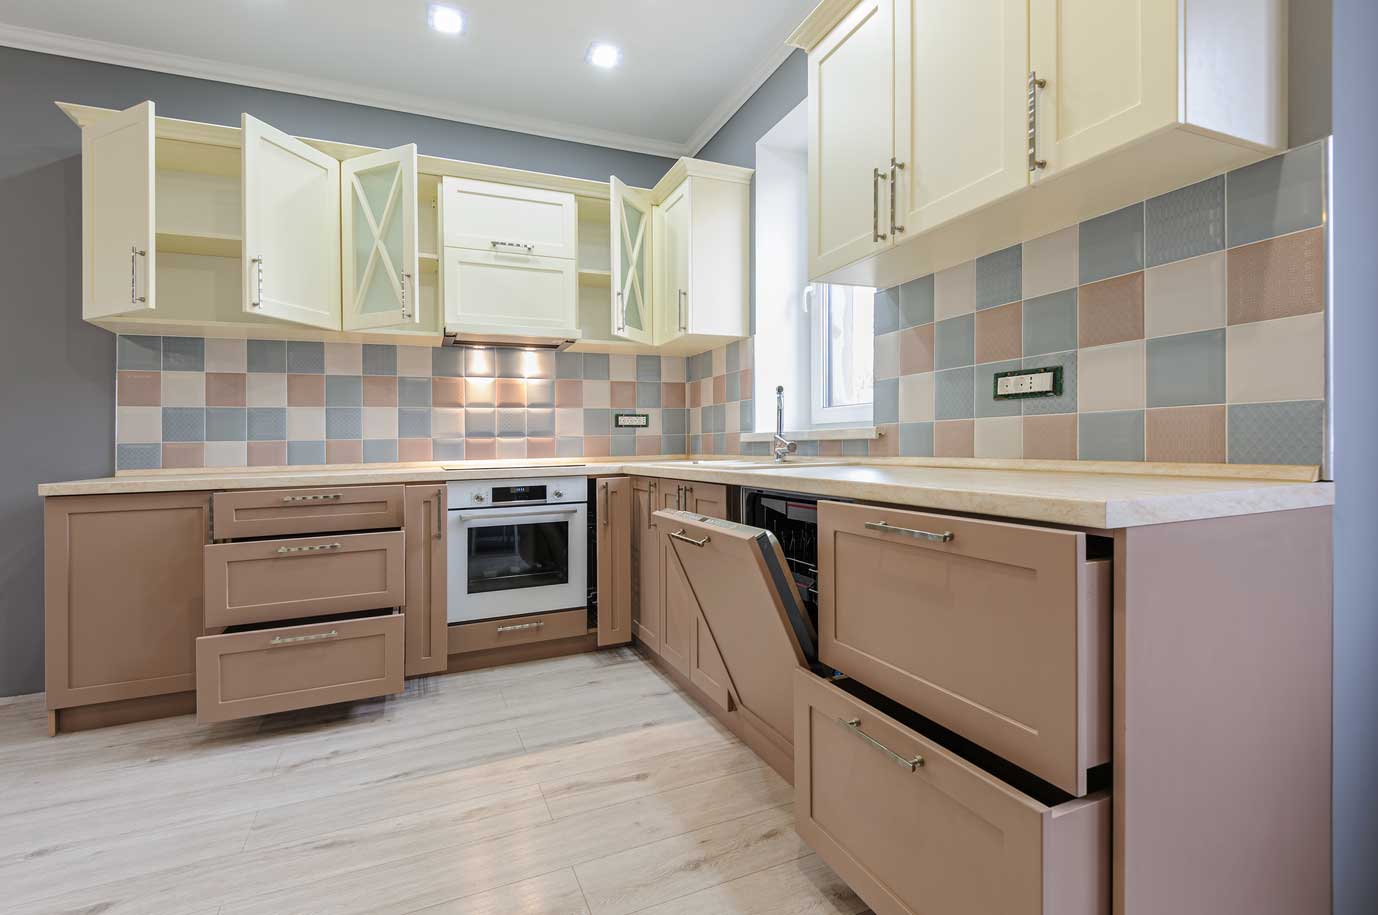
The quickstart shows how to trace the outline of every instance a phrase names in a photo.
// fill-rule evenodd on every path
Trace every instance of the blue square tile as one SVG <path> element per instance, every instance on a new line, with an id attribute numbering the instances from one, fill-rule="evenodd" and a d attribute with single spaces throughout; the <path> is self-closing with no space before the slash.
<path id="1" fill-rule="evenodd" d="M 122 370 L 151 371 L 162 371 L 162 338 L 157 336 L 133 335 L 119 335 L 117 339 L 117 369 Z M 159 467 L 162 460 L 159 455 Z"/>
<path id="2" fill-rule="evenodd" d="M 431 434 L 430 408 L 426 407 L 407 406 L 398 408 L 398 432 L 399 438 L 428 438 Z"/>
<path id="3" fill-rule="evenodd" d="M 1230 463 L 1320 465 L 1323 459 L 1325 404 L 1321 401 L 1297 401 L 1292 402 L 1232 405 L 1228 407 L 1227 430 L 1228 459 Z"/>
<path id="4" fill-rule="evenodd" d="M 376 440 L 364 440 L 362 448 L 363 459 L 365 463 L 389 463 L 398 461 L 398 444 L 396 439 L 378 439 Z"/>
<path id="5" fill-rule="evenodd" d="M 739 401 L 741 397 L 740 378 L 740 372 L 732 371 L 726 375 L 724 384 L 725 390 L 724 396 L 725 402 L 735 402 Z"/>
<path id="6" fill-rule="evenodd" d="M 729 374 L 740 370 L 740 341 L 734 341 L 727 344 L 725 348 L 725 372 Z"/>
<path id="7" fill-rule="evenodd" d="M 670 455 L 677 455 L 687 453 L 687 435 L 682 434 L 662 434 L 661 439 L 661 454 Z"/>
<path id="8" fill-rule="evenodd" d="M 398 377 L 398 402 L 400 407 L 429 407 L 431 403 L 432 383 L 430 378 Z"/>
<path id="9" fill-rule="evenodd" d="M 801 457 L 815 457 L 819 456 L 819 440 L 803 440 L 797 442 L 797 455 Z M 767 442 L 751 443 L 751 444 L 760 446 L 759 455 L 772 455 L 772 444 Z"/>
<path id="10" fill-rule="evenodd" d="M 324 344 L 320 342 L 304 341 L 287 341 L 286 346 L 286 371 L 291 374 L 324 374 L 325 370 L 324 359 Z"/>
<path id="11" fill-rule="evenodd" d="M 974 314 L 967 314 L 937 322 L 935 329 L 935 368 L 939 370 L 968 366 L 974 364 Z"/>
<path id="12" fill-rule="evenodd" d="M 558 352 L 556 356 L 556 379 L 583 379 L 583 354 L 574 352 Z"/>
<path id="13" fill-rule="evenodd" d="M 842 441 L 842 450 L 844 456 L 853 457 L 864 457 L 869 455 L 869 444 L 868 440 L 862 439 L 850 439 Z"/>
<path id="14" fill-rule="evenodd" d="M 899 452 L 901 456 L 912 457 L 932 457 L 934 449 L 933 441 L 933 422 L 913 422 L 900 424 L 900 435 Z"/>
<path id="15" fill-rule="evenodd" d="M 497 414 L 494 408 L 489 407 L 485 408 L 465 408 L 464 429 L 466 437 L 483 438 L 491 438 L 497 435 Z"/>
<path id="16" fill-rule="evenodd" d="M 1022 413 L 1023 400 L 1019 399 L 1005 400 L 996 400 L 994 396 L 994 378 L 997 373 L 1021 369 L 1020 359 L 1001 362 L 983 364 L 975 367 L 975 417 L 989 417 L 1018 416 Z"/>
<path id="17" fill-rule="evenodd" d="M 974 417 L 974 388 L 975 378 L 973 366 L 937 372 L 934 377 L 936 418 L 940 420 L 969 419 Z"/>
<path id="18" fill-rule="evenodd" d="M 164 442 L 205 442 L 206 428 L 205 407 L 163 407 L 162 412 L 162 437 Z"/>
<path id="19" fill-rule="evenodd" d="M 609 361 L 608 354 L 600 353 L 585 353 L 583 360 L 583 377 L 587 380 L 609 380 Z"/>
<path id="20" fill-rule="evenodd" d="M 362 376 L 342 375 L 327 375 L 325 389 L 325 404 L 329 407 L 356 407 L 362 405 Z"/>
<path id="21" fill-rule="evenodd" d="M 701 442 L 702 436 L 692 434 L 688 437 L 689 445 L 689 449 L 688 453 L 693 454 L 698 454 L 702 453 Z"/>
<path id="22" fill-rule="evenodd" d="M 630 435 L 623 435 L 621 436 L 613 436 L 610 441 L 610 454 L 613 456 L 631 456 L 635 455 L 635 437 Z"/>
<path id="23" fill-rule="evenodd" d="M 605 436 L 611 433 L 611 420 L 612 410 L 605 408 L 585 408 L 583 412 L 583 427 L 585 436 Z"/>
<path id="24" fill-rule="evenodd" d="M 563 458 L 583 456 L 583 437 L 556 437 L 556 456 Z"/>
<path id="25" fill-rule="evenodd" d="M 899 382 L 897 378 L 875 380 L 873 390 L 873 423 L 877 425 L 894 423 L 898 422 L 899 409 L 898 404 L 899 391 L 898 386 Z"/>
<path id="26" fill-rule="evenodd" d="M 1085 284 L 1139 270 L 1144 267 L 1144 205 L 1140 203 L 1081 223 L 1079 234 L 1079 259 L 1080 283 Z"/>
<path id="27" fill-rule="evenodd" d="M 464 377 L 464 364 L 465 348 L 456 346 L 441 346 L 432 349 L 432 375 L 436 377 Z"/>
<path id="28" fill-rule="evenodd" d="M 1078 412 L 1078 353 L 1073 351 L 1053 354 L 1044 354 L 1023 358 L 1021 367 L 1027 369 L 1061 366 L 1063 370 L 1063 394 L 1056 396 L 1027 398 L 1021 400 L 1023 415 L 1046 415 Z"/>
<path id="29" fill-rule="evenodd" d="M 688 409 L 671 408 L 662 410 L 661 418 L 663 434 L 685 434 L 688 430 Z"/>
<path id="30" fill-rule="evenodd" d="M 1083 413 L 1078 416 L 1078 452 L 1080 460 L 1123 461 L 1144 461 L 1144 410 L 1114 412 Z"/>
<path id="31" fill-rule="evenodd" d="M 1146 380 L 1147 406 L 1164 407 L 1224 403 L 1226 398 L 1226 333 L 1224 328 L 1150 339 L 1146 342 Z"/>
<path id="32" fill-rule="evenodd" d="M 1233 171 L 1227 175 L 1228 221 L 1227 243 L 1231 247 L 1250 243 L 1320 225 L 1324 216 L 1324 145 L 1317 142 Z"/>
<path id="33" fill-rule="evenodd" d="M 524 358 L 526 354 L 524 350 L 509 348 L 501 348 L 494 351 L 497 357 L 496 362 L 496 369 L 497 377 L 504 378 L 525 378 L 525 371 Z"/>
<path id="34" fill-rule="evenodd" d="M 286 369 L 286 347 L 284 341 L 274 340 L 248 340 L 247 345 L 247 371 L 251 373 L 284 373 Z"/>
<path id="35" fill-rule="evenodd" d="M 976 286 L 976 308 L 982 309 L 1011 303 L 1022 299 L 1022 245 L 1015 245 L 1005 249 L 977 258 L 975 264 Z"/>
<path id="36" fill-rule="evenodd" d="M 527 412 L 525 408 L 498 408 L 496 412 L 496 434 L 500 437 L 524 437 L 527 433 Z"/>
<path id="37" fill-rule="evenodd" d="M 934 296 L 934 276 L 931 274 L 905 283 L 899 290 L 900 312 L 900 322 L 902 329 L 934 322 L 935 313 Z"/>
<path id="38" fill-rule="evenodd" d="M 207 407 L 206 412 L 206 441 L 247 441 L 247 409 L 240 407 Z"/>
<path id="39" fill-rule="evenodd" d="M 384 376 L 396 376 L 396 347 L 392 345 L 364 344 L 362 348 L 363 375 Z"/>
<path id="40" fill-rule="evenodd" d="M 726 454 L 726 433 L 718 432 L 713 436 L 715 454 Z"/>
<path id="41" fill-rule="evenodd" d="M 1027 356 L 1066 351 L 1076 349 L 1078 344 L 1077 303 L 1077 289 L 1071 289 L 1026 300 L 1022 305 L 1023 355 Z"/>
<path id="42" fill-rule="evenodd" d="M 640 409 L 660 407 L 661 403 L 661 383 L 657 382 L 636 382 L 636 406 Z"/>
<path id="43" fill-rule="evenodd" d="M 1145 205 L 1146 245 L 1146 263 L 1151 267 L 1223 249 L 1225 240 L 1225 176 L 1218 176 L 1149 200 Z"/>
<path id="44" fill-rule="evenodd" d="M 204 371 L 205 363 L 204 359 L 205 341 L 199 337 L 163 337 L 162 341 L 163 355 L 163 371 L 175 371 L 198 372 Z"/>
<path id="45" fill-rule="evenodd" d="M 661 379 L 661 368 L 660 357 L 653 355 L 637 355 L 635 361 L 636 382 L 651 382 L 659 383 Z"/>
<path id="46" fill-rule="evenodd" d="M 286 408 L 280 407 L 248 407 L 247 424 L 248 441 L 286 441 Z"/>
<path id="47" fill-rule="evenodd" d="M 288 465 L 320 465 L 326 463 L 326 441 L 288 441 Z"/>
<path id="48" fill-rule="evenodd" d="M 755 431 L 755 419 L 754 400 L 750 399 L 745 399 L 740 402 L 739 410 L 740 422 L 740 427 L 743 432 L 748 432 Z"/>
<path id="49" fill-rule="evenodd" d="M 116 470 L 130 470 L 159 469 L 161 465 L 161 444 L 118 444 L 116 448 Z"/>
<path id="50" fill-rule="evenodd" d="M 360 407 L 326 407 L 326 435 L 327 439 L 335 440 L 340 439 L 346 440 L 362 438 L 362 416 Z"/>
<path id="51" fill-rule="evenodd" d="M 873 316 L 873 331 L 876 336 L 900 330 L 900 287 L 895 287 L 890 289 L 878 290 L 874 293 Z"/>
<path id="52" fill-rule="evenodd" d="M 440 461 L 461 461 L 465 459 L 465 445 L 463 439 L 434 439 L 432 443 L 432 459 Z"/>

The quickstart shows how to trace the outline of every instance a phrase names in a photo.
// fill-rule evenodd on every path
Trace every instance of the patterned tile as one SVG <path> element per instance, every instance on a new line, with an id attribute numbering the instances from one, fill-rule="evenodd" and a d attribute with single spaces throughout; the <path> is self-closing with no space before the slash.
<path id="1" fill-rule="evenodd" d="M 873 422 L 877 425 L 894 423 L 898 422 L 899 410 L 898 402 L 899 396 L 899 384 L 898 379 L 875 380 L 873 391 Z"/>
<path id="2" fill-rule="evenodd" d="M 935 291 L 934 276 L 931 274 L 906 283 L 899 288 L 900 316 L 900 328 L 907 328 L 932 323 L 935 315 Z"/>
<path id="3" fill-rule="evenodd" d="M 974 417 L 974 388 L 975 382 L 974 367 L 963 368 L 937 372 L 935 376 L 935 403 L 936 419 L 941 420 L 969 419 Z"/>
<path id="4" fill-rule="evenodd" d="M 362 438 L 362 407 L 340 407 L 328 406 L 326 410 L 326 439 L 341 439 L 350 440 Z"/>
<path id="5" fill-rule="evenodd" d="M 914 457 L 932 457 L 934 452 L 934 423 L 930 421 L 908 422 L 900 424 L 899 445 L 899 452 L 901 456 Z"/>
<path id="6" fill-rule="evenodd" d="M 158 444 L 118 444 L 116 448 L 116 469 L 121 470 L 157 469 L 161 467 L 161 458 L 162 446 Z"/>
<path id="7" fill-rule="evenodd" d="M 242 407 L 208 407 L 205 412 L 205 438 L 207 442 L 220 441 L 247 441 L 247 410 Z"/>
<path id="8" fill-rule="evenodd" d="M 496 413 L 496 436 L 501 437 L 520 437 L 527 434 L 526 422 L 527 418 L 527 411 L 523 408 L 497 408 Z"/>
<path id="9" fill-rule="evenodd" d="M 1324 211 L 1324 145 L 1318 142 L 1230 172 L 1227 177 L 1228 213 L 1228 244 L 1232 247 L 1317 226 L 1322 223 Z"/>
<path id="10" fill-rule="evenodd" d="M 1145 203 L 1146 245 L 1146 264 L 1151 267 L 1223 249 L 1225 242 L 1225 176 L 1218 176 L 1149 200 Z"/>
<path id="11" fill-rule="evenodd" d="M 878 334 L 885 334 L 894 332 L 900 329 L 900 287 L 890 289 L 876 290 L 873 302 L 873 333 Z"/>
<path id="12" fill-rule="evenodd" d="M 1226 398 L 1226 354 L 1224 329 L 1220 329 L 1148 340 L 1146 351 L 1147 377 L 1147 406 L 1161 407 L 1224 403 Z"/>
<path id="13" fill-rule="evenodd" d="M 556 379 L 583 379 L 583 354 L 574 352 L 557 352 L 556 357 Z"/>
<path id="14" fill-rule="evenodd" d="M 206 410 L 202 407 L 164 407 L 162 411 L 162 442 L 203 442 L 206 437 Z"/>
<path id="15" fill-rule="evenodd" d="M 247 411 L 247 437 L 249 441 L 285 441 L 287 437 L 287 407 L 250 407 Z"/>
<path id="16" fill-rule="evenodd" d="M 205 372 L 205 356 L 204 339 L 197 337 L 162 337 L 163 357 L 162 368 L 164 372 Z"/>
<path id="17" fill-rule="evenodd" d="M 1228 449 L 1230 463 L 1268 463 L 1318 465 L 1322 460 L 1323 443 L 1324 403 L 1319 401 L 1286 403 L 1233 405 L 1228 408 Z"/>
<path id="18" fill-rule="evenodd" d="M 1141 271 L 1126 275 L 1083 286 L 1078 289 L 1078 345 L 1084 348 L 1144 338 L 1144 276 Z"/>
<path id="19" fill-rule="evenodd" d="M 364 440 L 362 450 L 363 462 L 368 463 L 389 463 L 398 461 L 398 445 L 396 440 L 383 440 Z"/>
<path id="20" fill-rule="evenodd" d="M 248 340 L 247 345 L 247 371 L 262 373 L 286 373 L 286 347 L 284 341 L 266 340 Z"/>
<path id="21" fill-rule="evenodd" d="M 374 344 L 362 344 L 362 374 L 374 376 L 395 376 L 397 372 L 397 355 L 395 346 Z"/>
<path id="22" fill-rule="evenodd" d="M 934 423 L 934 457 L 974 457 L 974 443 L 975 423 L 973 419 Z"/>
<path id="23" fill-rule="evenodd" d="M 326 443 L 323 439 L 314 441 L 288 441 L 287 446 L 287 461 L 289 465 L 320 465 L 326 463 Z"/>
<path id="24" fill-rule="evenodd" d="M 325 373 L 325 351 L 324 344 L 320 342 L 310 342 L 288 341 L 286 345 L 286 371 L 290 374 L 298 374 L 321 375 Z"/>
<path id="25" fill-rule="evenodd" d="M 1027 460 L 1077 460 L 1077 416 L 1073 414 L 1057 414 L 1044 416 L 1023 416 L 1023 457 Z"/>
<path id="26" fill-rule="evenodd" d="M 327 406 L 336 407 L 362 406 L 362 376 L 326 375 L 325 402 Z"/>
<path id="27" fill-rule="evenodd" d="M 1027 300 L 1022 303 L 1022 324 L 1023 352 L 1025 356 L 1067 351 L 1076 348 L 1078 328 L 1077 307 L 1077 289 L 1073 288 Z"/>
<path id="28" fill-rule="evenodd" d="M 1187 463 L 1196 462 L 1222 463 L 1226 461 L 1226 406 L 1217 405 L 1158 409 L 1147 411 L 1146 434 L 1146 459 L 1150 461 Z"/>
<path id="29" fill-rule="evenodd" d="M 1144 412 L 1140 410 L 1129 411 L 1098 413 L 1084 413 L 1079 416 L 1079 459 L 1084 460 L 1123 461 L 1144 461 Z"/>
<path id="30" fill-rule="evenodd" d="M 975 264 L 975 280 L 976 286 L 975 305 L 978 310 L 1022 300 L 1022 245 L 1015 245 L 1000 251 L 977 258 Z"/>
<path id="31" fill-rule="evenodd" d="M 1044 415 L 1060 413 L 1073 413 L 1077 412 L 1078 394 L 1078 355 L 1075 351 L 1055 354 L 1045 354 L 1024 358 L 1022 367 L 1026 369 L 1061 366 L 1063 370 L 1063 394 L 1056 396 L 1022 399 L 1023 415 Z"/>
<path id="32" fill-rule="evenodd" d="M 975 417 L 1005 417 L 1021 415 L 1023 401 L 1019 399 L 1007 400 L 996 400 L 994 396 L 994 378 L 997 373 L 1016 370 L 1022 366 L 1019 359 L 989 363 L 976 366 L 974 370 L 974 383 Z"/>
<path id="33" fill-rule="evenodd" d="M 972 365 L 974 361 L 974 347 L 975 333 L 974 314 L 968 314 L 937 322 L 935 333 L 935 355 L 934 368 L 940 370 Z M 902 373 L 905 368 L 902 361 Z"/>
<path id="34" fill-rule="evenodd" d="M 1010 304 L 978 311 L 975 316 L 975 362 L 980 363 L 1019 358 L 1022 354 L 1022 305 L 1019 301 Z"/>
<path id="35" fill-rule="evenodd" d="M 1325 307 L 1324 229 L 1312 230 L 1231 249 L 1228 253 L 1228 318 L 1231 325 L 1319 312 Z"/>
<path id="36" fill-rule="evenodd" d="M 431 410 L 427 407 L 401 407 L 398 411 L 398 437 L 403 438 L 429 438 L 431 434 Z"/>
<path id="37" fill-rule="evenodd" d="M 1144 205 L 1140 203 L 1081 223 L 1079 230 L 1079 284 L 1083 285 L 1140 270 L 1144 267 Z"/>
<path id="38" fill-rule="evenodd" d="M 116 352 L 116 367 L 120 370 L 145 371 L 162 371 L 162 338 L 155 336 L 121 335 L 117 337 Z"/>
<path id="39" fill-rule="evenodd" d="M 435 379 L 428 377 L 398 377 L 397 382 L 397 395 L 399 407 L 429 407 L 432 402 L 432 393 Z"/>

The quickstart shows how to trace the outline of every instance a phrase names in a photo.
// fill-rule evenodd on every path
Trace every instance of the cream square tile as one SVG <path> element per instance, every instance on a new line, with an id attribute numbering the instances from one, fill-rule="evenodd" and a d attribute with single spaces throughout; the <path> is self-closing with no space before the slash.
<path id="1" fill-rule="evenodd" d="M 432 408 L 432 436 L 437 438 L 444 437 L 462 437 L 465 433 L 465 408 Z"/>
<path id="2" fill-rule="evenodd" d="M 521 459 L 527 457 L 527 442 L 526 438 L 509 437 L 496 439 L 496 459 Z"/>
<path id="3" fill-rule="evenodd" d="M 1027 299 L 1076 287 L 1079 283 L 1078 264 L 1079 226 L 1073 226 L 1024 243 L 1022 261 L 1023 298 Z"/>
<path id="4" fill-rule="evenodd" d="M 204 351 L 204 364 L 206 372 L 223 373 L 244 373 L 247 369 L 247 340 L 206 339 Z"/>
<path id="5" fill-rule="evenodd" d="M 1022 434 L 1023 422 L 1020 416 L 980 418 L 975 420 L 974 455 L 978 458 L 1018 459 L 1022 457 Z"/>
<path id="6" fill-rule="evenodd" d="M 686 357 L 663 357 L 661 361 L 661 382 L 685 382 L 687 377 Z"/>
<path id="7" fill-rule="evenodd" d="M 289 441 L 325 441 L 325 407 L 287 407 L 287 436 Z"/>
<path id="8" fill-rule="evenodd" d="M 1145 272 L 1144 306 L 1145 335 L 1154 337 L 1206 330 L 1225 326 L 1227 311 L 1227 252 L 1219 251 L 1151 268 Z"/>
<path id="9" fill-rule="evenodd" d="M 727 433 L 735 433 L 740 432 L 740 402 L 729 402 L 724 405 L 724 420 L 725 424 L 724 431 Z"/>
<path id="10" fill-rule="evenodd" d="M 247 466 L 247 442 L 218 441 L 205 443 L 204 457 L 204 466 L 208 468 L 217 467 L 240 467 Z M 209 344 L 213 341 L 207 340 L 209 353 Z"/>
<path id="11" fill-rule="evenodd" d="M 122 444 L 155 443 L 162 441 L 162 431 L 161 408 L 156 406 L 144 406 L 140 407 L 117 407 L 117 442 Z"/>
<path id="12" fill-rule="evenodd" d="M 610 381 L 636 381 L 636 355 L 622 354 L 612 354 L 609 358 Z"/>
<path id="13" fill-rule="evenodd" d="M 898 377 L 899 373 L 899 354 L 900 332 L 878 335 L 874 339 L 874 378 L 879 379 L 886 379 Z"/>
<path id="14" fill-rule="evenodd" d="M 636 411 L 647 415 L 648 425 L 643 429 L 637 429 L 635 435 L 660 436 L 662 429 L 662 410 L 658 408 L 642 408 Z"/>
<path id="15" fill-rule="evenodd" d="M 584 431 L 583 418 L 583 408 L 556 408 L 555 413 L 555 434 L 560 437 L 573 436 L 582 436 Z"/>
<path id="16" fill-rule="evenodd" d="M 161 373 L 161 402 L 163 406 L 205 406 L 205 375 L 200 372 L 165 372 Z"/>
<path id="17" fill-rule="evenodd" d="M 703 409 L 691 409 L 689 413 L 690 418 L 689 429 L 691 435 L 698 435 L 702 433 L 702 427 Z"/>
<path id="18" fill-rule="evenodd" d="M 609 408 L 611 404 L 611 383 L 607 381 L 593 381 L 585 380 L 583 384 L 583 407 L 588 408 Z"/>
<path id="19" fill-rule="evenodd" d="M 934 374 L 930 372 L 912 375 L 901 376 L 899 380 L 899 423 L 934 421 L 935 408 L 934 391 Z"/>
<path id="20" fill-rule="evenodd" d="M 1078 357 L 1078 409 L 1083 412 L 1141 409 L 1145 406 L 1145 345 L 1142 339 L 1109 345 L 1080 349 Z"/>
<path id="21" fill-rule="evenodd" d="M 396 407 L 363 407 L 362 412 L 362 433 L 364 439 L 396 439 L 398 435 L 398 416 Z"/>
<path id="22" fill-rule="evenodd" d="M 432 353 L 430 347 L 398 346 L 396 350 L 396 372 L 399 377 L 429 377 L 432 373 Z"/>
<path id="23" fill-rule="evenodd" d="M 1236 403 L 1317 400 L 1324 398 L 1324 315 L 1317 313 L 1232 326 L 1227 329 L 1226 346 L 1226 382 L 1228 403 Z"/>
<path id="24" fill-rule="evenodd" d="M 342 375 L 361 375 L 363 367 L 362 352 L 362 345 L 357 343 L 329 343 L 325 343 L 325 370 L 327 374 Z"/>
<path id="25" fill-rule="evenodd" d="M 251 407 L 283 407 L 287 405 L 287 375 L 274 373 L 249 373 L 246 379 L 246 404 Z"/>
<path id="26" fill-rule="evenodd" d="M 935 321 L 975 312 L 975 261 L 970 261 L 936 274 L 934 280 Z"/>
<path id="27" fill-rule="evenodd" d="M 725 347 L 718 347 L 712 350 L 711 363 L 713 376 L 726 374 L 726 348 Z"/>

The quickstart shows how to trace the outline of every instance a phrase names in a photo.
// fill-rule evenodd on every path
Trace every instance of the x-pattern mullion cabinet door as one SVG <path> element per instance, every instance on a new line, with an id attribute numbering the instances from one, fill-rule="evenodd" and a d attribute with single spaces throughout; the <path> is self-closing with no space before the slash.
<path id="1" fill-rule="evenodd" d="M 242 117 L 243 245 L 243 310 L 248 314 L 333 330 L 341 329 L 340 163 L 335 158 L 245 113 Z"/>
<path id="2" fill-rule="evenodd" d="M 419 322 L 418 291 L 418 237 L 416 145 L 407 145 L 345 160 L 341 165 L 341 237 L 343 329 L 348 330 L 415 324 Z"/>
<path id="3" fill-rule="evenodd" d="M 86 320 L 154 311 L 155 305 L 156 262 L 155 237 L 155 103 L 147 101 L 123 111 L 114 112 L 82 128 L 83 288 L 83 316 Z"/>
<path id="4" fill-rule="evenodd" d="M 651 205 L 643 193 L 630 189 L 615 176 L 611 178 L 611 288 L 612 332 L 614 336 L 649 345 L 654 337 L 651 319 L 650 265 L 652 225 Z"/>

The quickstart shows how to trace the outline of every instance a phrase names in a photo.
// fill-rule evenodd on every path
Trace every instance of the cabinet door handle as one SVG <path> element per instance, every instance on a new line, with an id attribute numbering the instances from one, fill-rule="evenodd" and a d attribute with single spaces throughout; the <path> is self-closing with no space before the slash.
<path id="1" fill-rule="evenodd" d="M 534 245 L 525 243 L 520 243 L 497 240 L 491 240 L 490 245 L 494 248 L 510 248 L 523 250 L 530 255 L 534 250 Z"/>
<path id="2" fill-rule="evenodd" d="M 935 542 L 949 542 L 954 539 L 954 535 L 951 531 L 932 532 L 890 525 L 883 521 L 869 521 L 864 524 L 865 528 L 882 532 L 899 534 L 910 537 Z"/>
<path id="3" fill-rule="evenodd" d="M 435 501 L 436 531 L 436 539 L 440 540 L 444 538 L 444 520 L 446 513 L 444 509 L 443 498 L 443 490 L 437 490 Z"/>
<path id="4" fill-rule="evenodd" d="M 699 539 L 692 538 L 686 535 L 685 529 L 678 529 L 680 530 L 670 532 L 669 537 L 682 541 L 701 548 L 710 542 L 711 537 L 705 536 Z"/>
<path id="5" fill-rule="evenodd" d="M 285 503 L 297 503 L 314 502 L 338 500 L 342 498 L 342 493 L 330 493 L 328 494 L 314 494 L 306 495 L 286 496 L 281 499 Z"/>
<path id="6" fill-rule="evenodd" d="M 279 554 L 288 554 L 318 552 L 332 551 L 342 549 L 342 543 L 332 543 L 316 545 L 289 547 L 280 547 L 275 551 Z"/>
<path id="7" fill-rule="evenodd" d="M 884 240 L 889 236 L 880 232 L 880 218 L 879 213 L 880 199 L 879 182 L 885 178 L 884 172 L 877 168 L 873 168 L 873 242 L 878 242 Z"/>
<path id="8" fill-rule="evenodd" d="M 924 765 L 924 759 L 920 754 L 910 758 L 902 756 L 861 730 L 861 724 L 860 719 L 842 719 L 838 718 L 837 722 L 868 744 L 884 753 L 899 766 L 913 772 Z"/>
<path id="9" fill-rule="evenodd" d="M 686 315 L 687 291 L 680 288 L 677 292 L 677 307 L 679 319 L 679 329 L 682 331 L 687 331 L 687 319 Z"/>
<path id="10" fill-rule="evenodd" d="M 624 293 L 619 289 L 615 294 L 616 303 L 617 333 L 624 333 L 626 328 L 625 321 Z"/>
<path id="11" fill-rule="evenodd" d="M 1047 167 L 1047 161 L 1038 158 L 1037 147 L 1037 136 L 1038 90 L 1046 87 L 1048 81 L 1038 77 L 1036 71 L 1030 70 L 1027 87 L 1027 143 L 1028 169 L 1031 174 Z"/>
<path id="12" fill-rule="evenodd" d="M 405 320 L 409 320 L 412 316 L 409 310 L 407 288 L 408 290 L 408 282 L 412 275 L 404 272 L 400 274 L 401 296 L 401 317 Z"/>
<path id="13" fill-rule="evenodd" d="M 896 203 L 898 178 L 897 172 L 904 169 L 904 163 L 898 162 L 896 158 L 892 157 L 890 165 L 889 188 L 890 218 L 890 230 L 892 234 L 897 235 L 905 231 L 905 227 L 896 223 L 897 216 Z"/>
<path id="14" fill-rule="evenodd" d="M 147 302 L 147 295 L 140 296 L 138 283 L 139 267 L 139 257 L 147 257 L 147 252 L 134 245 L 131 249 L 131 304 L 136 305 Z"/>
<path id="15" fill-rule="evenodd" d="M 496 628 L 496 632 L 500 633 L 518 631 L 537 629 L 543 628 L 545 624 L 544 620 L 519 624 L 501 625 Z"/>
<path id="16" fill-rule="evenodd" d="M 252 308 L 261 308 L 263 303 L 264 267 L 264 259 L 261 254 L 252 258 L 251 261 L 255 266 L 256 274 L 256 298 L 250 303 Z"/>
<path id="17" fill-rule="evenodd" d="M 599 484 L 599 494 L 601 498 L 601 508 L 598 509 L 599 515 L 600 525 L 606 527 L 608 524 L 608 514 L 609 490 L 607 481 Z"/>
<path id="18" fill-rule="evenodd" d="M 290 637 L 274 637 L 269 644 L 275 646 L 288 644 L 332 639 L 338 637 L 338 631 L 332 630 L 329 632 Z"/>
<path id="19" fill-rule="evenodd" d="M 647 524 L 648 528 L 656 528 L 656 523 L 654 514 L 656 510 L 658 485 L 655 480 L 651 480 L 648 486 L 647 519 Z"/>

